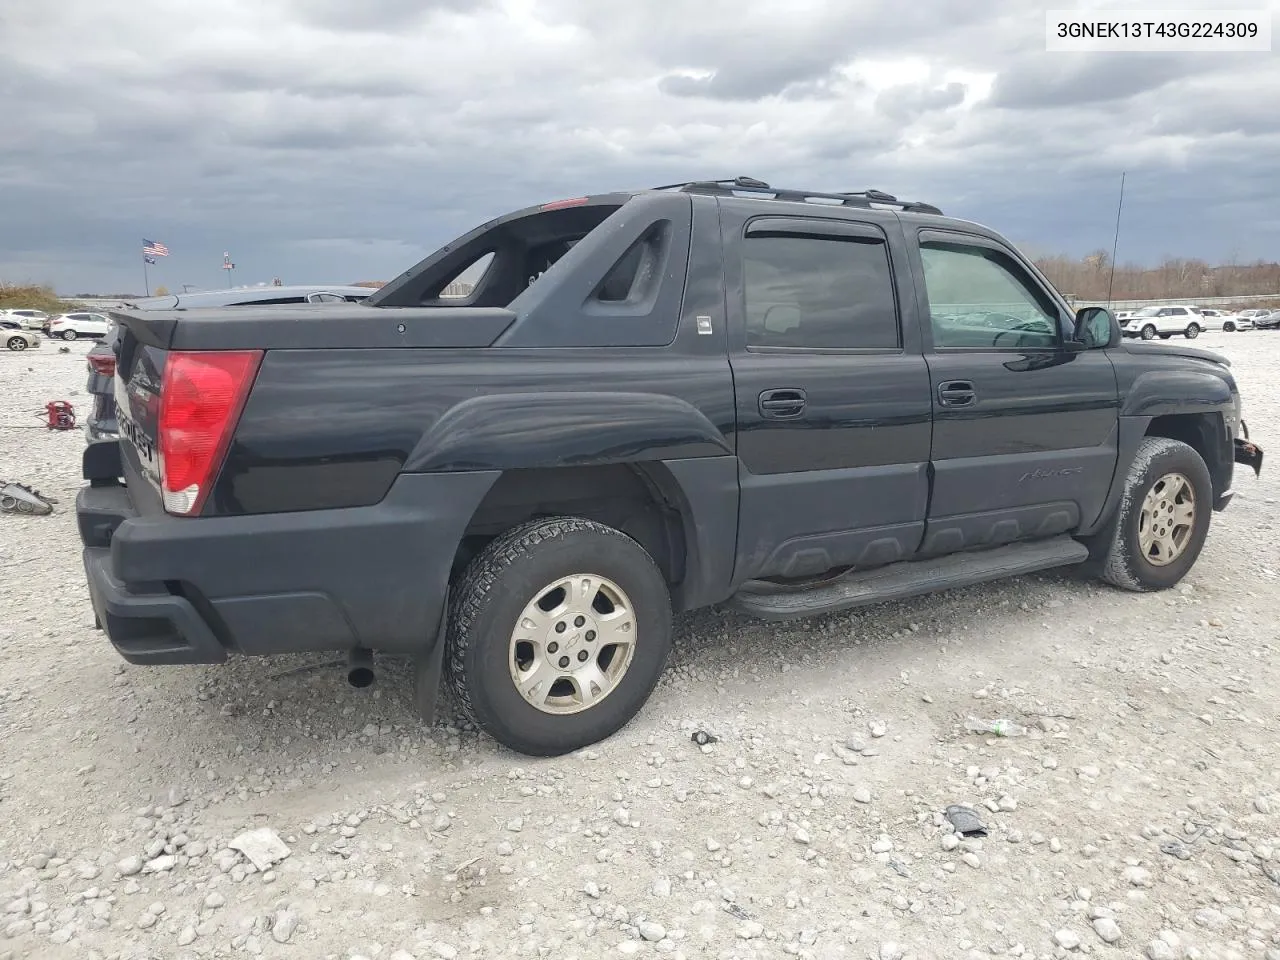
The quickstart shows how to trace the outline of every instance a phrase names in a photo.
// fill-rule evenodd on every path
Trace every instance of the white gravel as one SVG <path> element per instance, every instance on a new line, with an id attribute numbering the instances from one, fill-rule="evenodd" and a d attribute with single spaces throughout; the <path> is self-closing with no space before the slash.
<path id="1" fill-rule="evenodd" d="M 49 399 L 68 399 L 86 414 L 84 344 L 0 356 L 0 477 L 27 481 L 61 499 L 50 518 L 0 517 L 0 960 L 279 957 L 387 960 L 516 957 L 915 958 L 1079 956 L 1272 960 L 1280 956 L 1280 717 L 1279 460 L 1259 480 L 1238 470 L 1236 502 L 1214 520 L 1205 554 L 1181 589 L 1140 597 L 1067 576 L 1038 576 L 781 628 L 710 610 L 681 620 L 674 664 L 642 716 L 615 738 L 571 757 L 535 762 L 445 723 L 428 730 L 410 712 L 407 664 L 379 659 L 379 685 L 354 691 L 325 655 L 188 668 L 130 668 L 92 627 L 73 513 L 83 435 L 43 432 L 35 415 Z M 1280 333 L 1202 336 L 1234 359 L 1254 439 L 1280 456 Z M 274 830 L 289 854 L 260 872 L 228 843 L 256 827 Z M 988 837 L 955 838 L 941 813 L 951 803 L 970 805 L 989 828 Z M 967 715 L 1022 723 L 1028 734 L 1001 740 L 963 731 Z M 689 738 L 699 728 L 720 739 L 699 749 Z"/>

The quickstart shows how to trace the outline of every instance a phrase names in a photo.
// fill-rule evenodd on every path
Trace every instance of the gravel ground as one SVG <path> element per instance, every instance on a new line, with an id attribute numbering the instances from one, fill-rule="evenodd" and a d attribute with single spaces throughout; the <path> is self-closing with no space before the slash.
<path id="1" fill-rule="evenodd" d="M 377 687 L 354 691 L 329 657 L 234 662 L 221 667 L 127 667 L 93 627 L 72 514 L 83 435 L 40 430 L 34 415 L 51 398 L 69 399 L 86 413 L 84 343 L 63 354 L 52 343 L 25 355 L 0 354 L 0 477 L 29 481 L 61 500 L 52 517 L 0 519 L 0 959 L 282 957 L 387 960 L 499 957 L 925 958 L 1016 957 L 1280 958 L 1280 766 L 1278 759 L 1279 470 L 1237 473 L 1237 500 L 1214 520 L 1205 554 L 1179 590 L 1135 596 L 1069 576 L 1037 576 L 780 628 L 712 610 L 681 619 L 673 665 L 642 715 L 614 739 L 570 757 L 534 762 L 445 722 L 427 729 L 410 712 L 407 664 L 380 661 Z M 1276 452 L 1280 333 L 1203 336 L 1200 342 L 1232 356 L 1255 440 Z M 261 871 L 228 845 L 250 829 L 273 830 L 289 854 Z M 958 839 L 940 815 L 953 803 L 975 805 L 990 831 L 985 839 Z M 1024 723 L 1026 735 L 996 740 L 964 730 L 967 715 Z M 719 738 L 703 748 L 690 741 L 696 728 Z"/>

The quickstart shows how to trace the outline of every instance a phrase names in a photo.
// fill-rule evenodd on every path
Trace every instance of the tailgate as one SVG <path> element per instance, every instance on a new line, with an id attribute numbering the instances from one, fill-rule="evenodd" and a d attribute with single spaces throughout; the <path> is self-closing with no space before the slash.
<path id="1" fill-rule="evenodd" d="M 161 495 L 158 450 L 158 434 L 160 389 L 167 353 L 163 346 L 142 342 L 128 326 L 121 323 L 115 346 L 117 364 L 112 386 L 116 408 L 122 469 L 135 508 L 141 516 L 164 513 Z"/>

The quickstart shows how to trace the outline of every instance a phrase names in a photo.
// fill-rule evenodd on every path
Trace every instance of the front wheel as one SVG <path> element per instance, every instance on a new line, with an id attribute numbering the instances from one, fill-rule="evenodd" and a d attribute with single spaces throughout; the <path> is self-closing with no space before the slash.
<path id="1" fill-rule="evenodd" d="M 1101 560 L 1101 575 L 1105 580 L 1121 588 L 1136 591 L 1154 591 L 1173 587 L 1186 575 L 1197 560 L 1208 534 L 1213 496 L 1212 481 L 1207 467 L 1198 453 L 1186 443 L 1161 437 L 1146 437 L 1139 446 L 1126 478 L 1122 499 L 1115 518 L 1105 537 L 1107 545 Z"/>
<path id="2" fill-rule="evenodd" d="M 627 724 L 647 700 L 664 669 L 671 644 L 671 604 L 664 577 L 650 556 L 635 540 L 610 527 L 583 518 L 563 517 L 529 522 L 494 540 L 471 562 L 453 593 L 444 667 L 448 685 L 466 717 L 506 747 L 533 756 L 558 756 L 607 738 Z"/>
<path id="3" fill-rule="evenodd" d="M 14 336 L 9 339 L 6 344 L 8 349 L 15 352 L 27 349 L 27 342 L 25 338 Z"/>
<path id="4" fill-rule="evenodd" d="M 1141 339 L 1146 340 L 1152 340 L 1155 338 L 1157 331 L 1154 325 L 1148 324 L 1143 327 L 1141 331 Z"/>
<path id="5" fill-rule="evenodd" d="M 1188 325 L 1185 331 L 1185 337 L 1189 339 L 1195 339 L 1201 333 L 1201 329 L 1195 322 Z"/>
<path id="6" fill-rule="evenodd" d="M 1236 332 L 1237 329 L 1235 324 L 1229 321 L 1224 324 L 1223 328 L 1224 332 Z"/>
<path id="7" fill-rule="evenodd" d="M 77 339 L 77 334 L 75 330 L 70 329 L 62 331 L 61 335 L 62 339 L 69 341 L 73 341 Z"/>

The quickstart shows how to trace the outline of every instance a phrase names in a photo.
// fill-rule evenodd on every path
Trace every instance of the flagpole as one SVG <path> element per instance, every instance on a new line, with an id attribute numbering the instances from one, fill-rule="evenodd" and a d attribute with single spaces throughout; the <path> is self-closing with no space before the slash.
<path id="1" fill-rule="evenodd" d="M 149 280 L 149 276 L 147 268 L 147 264 L 146 255 L 144 254 L 143 262 L 144 272 L 144 284 L 146 292 L 146 297 L 150 298 Z"/>

